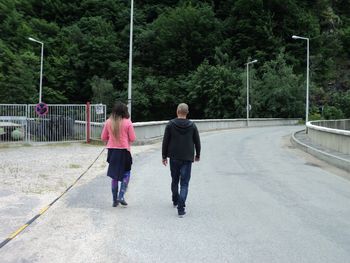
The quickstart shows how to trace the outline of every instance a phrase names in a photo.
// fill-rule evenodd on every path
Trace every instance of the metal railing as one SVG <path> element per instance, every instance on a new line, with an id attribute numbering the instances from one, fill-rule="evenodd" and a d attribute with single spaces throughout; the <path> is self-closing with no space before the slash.
<path id="1" fill-rule="evenodd" d="M 27 105 L 23 104 L 0 104 L 0 142 L 7 141 L 25 141 L 27 134 Z"/>
<path id="2" fill-rule="evenodd" d="M 90 108 L 90 138 L 96 140 L 100 140 L 102 131 L 103 125 L 106 119 L 106 105 L 100 104 L 92 104 Z"/>
<path id="3" fill-rule="evenodd" d="M 310 124 L 313 125 L 334 129 L 350 131 L 350 119 L 340 119 L 336 120 L 325 120 L 311 121 Z"/>
<path id="4" fill-rule="evenodd" d="M 16 142 L 20 141 L 25 142 L 59 142 L 88 141 L 87 134 L 91 134 L 91 138 L 99 137 L 104 122 L 106 118 L 106 106 L 101 104 L 67 104 L 63 105 L 59 104 L 48 104 L 45 114 L 39 114 L 37 108 L 37 104 L 0 104 L 0 143 L 5 142 Z M 87 114 L 88 110 L 87 105 L 89 105 L 89 114 Z"/>

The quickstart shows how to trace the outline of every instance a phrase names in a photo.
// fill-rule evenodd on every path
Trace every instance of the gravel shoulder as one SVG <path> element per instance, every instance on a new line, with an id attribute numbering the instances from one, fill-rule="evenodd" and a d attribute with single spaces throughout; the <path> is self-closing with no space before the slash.
<path id="1" fill-rule="evenodd" d="M 94 161 L 104 148 L 102 145 L 90 145 L 81 143 L 57 144 L 34 146 L 12 146 L 0 148 L 0 217 L 0 241 L 4 240 L 12 233 L 34 216 L 44 207 L 54 200 L 58 196 L 78 178 L 89 166 Z M 87 183 L 85 176 L 89 181 L 106 172 L 107 165 L 106 160 L 107 151 L 104 151 L 87 173 L 81 180 Z M 158 146 L 156 144 L 150 145 L 136 146 L 132 147 L 132 154 L 135 155 Z"/>

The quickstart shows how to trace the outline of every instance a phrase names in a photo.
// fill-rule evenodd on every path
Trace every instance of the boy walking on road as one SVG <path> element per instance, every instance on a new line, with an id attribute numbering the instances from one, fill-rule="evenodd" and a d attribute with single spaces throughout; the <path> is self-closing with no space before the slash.
<path id="1" fill-rule="evenodd" d="M 187 119 L 187 114 L 189 113 L 188 104 L 182 103 L 177 106 L 177 118 L 171 120 L 166 126 L 162 146 L 162 162 L 165 167 L 168 163 L 167 158 L 170 157 L 170 168 L 172 180 L 171 187 L 172 195 L 172 199 L 174 207 L 177 207 L 179 217 L 183 217 L 186 214 L 185 209 L 185 204 L 188 192 L 188 188 L 191 175 L 191 167 L 193 161 L 199 161 L 201 148 L 200 139 L 197 127 L 193 122 Z M 180 194 L 178 187 L 180 181 Z"/>

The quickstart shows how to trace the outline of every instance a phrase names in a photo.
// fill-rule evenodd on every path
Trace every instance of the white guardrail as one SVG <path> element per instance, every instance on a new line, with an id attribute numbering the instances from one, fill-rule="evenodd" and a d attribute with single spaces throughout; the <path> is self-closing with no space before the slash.
<path id="1" fill-rule="evenodd" d="M 158 139 L 162 138 L 166 126 L 169 121 L 151 121 L 149 122 L 135 122 L 134 126 L 137 138 L 136 143 L 141 144 L 148 143 Z M 196 124 L 200 132 L 204 132 L 209 131 L 230 129 L 239 128 L 243 128 L 247 127 L 246 119 L 207 119 L 205 120 L 193 120 Z M 299 119 L 291 119 L 269 118 L 261 118 L 257 119 L 249 119 L 249 127 L 270 126 L 295 125 L 301 120 Z M 101 133 L 102 127 L 100 124 L 92 124 L 92 133 L 96 134 Z"/>
<path id="2" fill-rule="evenodd" d="M 157 122 L 142 122 L 134 123 L 135 130 L 137 137 L 137 141 L 140 143 L 147 142 L 152 140 L 161 138 L 163 136 L 164 130 L 168 121 L 159 121 Z M 199 132 L 204 132 L 209 131 L 230 129 L 247 127 L 247 123 L 245 119 L 208 119 L 204 120 L 193 120 L 198 128 Z M 271 119 L 266 118 L 262 119 L 249 119 L 249 127 L 268 126 L 293 125 L 296 125 L 299 121 L 299 119 Z"/>
<path id="3" fill-rule="evenodd" d="M 350 154 L 350 119 L 344 119 L 342 120 L 318 121 L 312 121 L 307 123 L 308 132 L 308 136 L 312 141 L 312 142 L 344 154 Z M 332 127 L 340 127 L 343 129 L 335 128 Z"/>

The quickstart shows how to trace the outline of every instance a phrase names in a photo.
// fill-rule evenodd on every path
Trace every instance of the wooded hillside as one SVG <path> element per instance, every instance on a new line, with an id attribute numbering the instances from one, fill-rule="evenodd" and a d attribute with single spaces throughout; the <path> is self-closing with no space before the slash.
<path id="1" fill-rule="evenodd" d="M 291 39 L 292 34 L 310 38 L 310 107 L 312 118 L 350 118 L 350 0 L 200 0 L 134 0 L 134 13 L 133 121 L 169 119 L 174 116 L 176 105 L 180 102 L 188 102 L 191 112 L 190 118 L 245 118 L 246 90 L 246 78 L 245 63 L 252 59 L 259 59 L 251 68 L 251 117 L 305 117 L 306 41 Z M 45 43 L 44 60 L 43 101 L 47 103 L 84 103 L 88 101 L 110 105 L 117 99 L 127 102 L 130 0 L 0 0 L 0 103 L 35 103 L 38 99 L 40 60 L 40 45 L 27 39 L 32 37 Z"/>

